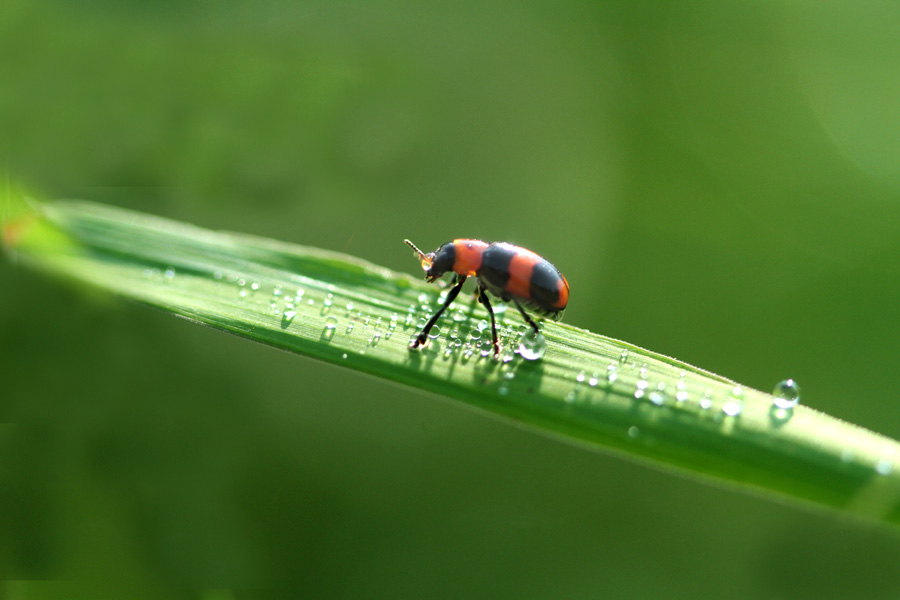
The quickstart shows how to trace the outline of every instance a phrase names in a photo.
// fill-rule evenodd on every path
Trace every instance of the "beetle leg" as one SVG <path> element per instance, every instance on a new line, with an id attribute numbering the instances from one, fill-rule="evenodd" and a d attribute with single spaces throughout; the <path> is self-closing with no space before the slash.
<path id="1" fill-rule="evenodd" d="M 427 322 L 422 330 L 410 344 L 410 349 L 414 349 L 419 347 L 425 345 L 428 339 L 428 334 L 447 307 L 453 302 L 460 292 L 463 285 L 466 279 L 465 275 L 456 275 L 456 285 L 448 292 L 447 297 L 444 303 Z"/>
<path id="2" fill-rule="evenodd" d="M 490 315 L 491 320 L 492 338 L 495 356 L 499 356 L 500 350 L 494 312 L 483 288 L 479 285 L 478 290 L 479 296 L 479 300 L 485 307 Z"/>
<path id="3" fill-rule="evenodd" d="M 536 323 L 525 311 L 517 299 L 513 297 L 512 299 L 528 325 L 534 330 L 535 334 L 540 333 L 539 327 Z"/>

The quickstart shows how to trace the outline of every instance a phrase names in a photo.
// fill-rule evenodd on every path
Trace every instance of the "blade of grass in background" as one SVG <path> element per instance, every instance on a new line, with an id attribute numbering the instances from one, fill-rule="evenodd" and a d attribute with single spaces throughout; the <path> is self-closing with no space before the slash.
<path id="1" fill-rule="evenodd" d="M 800 405 L 796 406 L 676 360 L 566 324 L 544 323 L 546 349 L 538 360 L 525 360 L 530 351 L 517 352 L 525 327 L 516 311 L 499 311 L 502 357 L 492 358 L 485 311 L 470 300 L 458 300 L 439 323 L 427 349 L 409 352 L 408 341 L 442 300 L 440 288 L 349 256 L 235 233 L 216 232 L 139 213 L 82 202 L 60 201 L 23 208 L 8 197 L 4 209 L 3 238 L 8 254 L 27 264 L 252 340 L 435 393 L 528 425 L 536 430 L 746 489 L 861 515 L 895 525 L 900 524 L 900 446 L 895 441 Z M 407 251 L 398 239 L 398 253 Z"/>

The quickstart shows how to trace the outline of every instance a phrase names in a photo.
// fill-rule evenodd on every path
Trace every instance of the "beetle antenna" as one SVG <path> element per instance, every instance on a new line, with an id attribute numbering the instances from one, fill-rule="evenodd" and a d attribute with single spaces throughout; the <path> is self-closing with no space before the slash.
<path id="1" fill-rule="evenodd" d="M 414 250 L 417 254 L 420 260 L 425 260 L 426 255 L 408 239 L 405 239 L 404 242 Z"/>

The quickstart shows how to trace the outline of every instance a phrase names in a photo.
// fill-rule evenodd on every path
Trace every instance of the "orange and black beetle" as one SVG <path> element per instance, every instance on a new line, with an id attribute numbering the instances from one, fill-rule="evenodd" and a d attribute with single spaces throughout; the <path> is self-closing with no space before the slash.
<path id="1" fill-rule="evenodd" d="M 500 353 L 494 314 L 485 290 L 505 302 L 512 301 L 535 333 L 539 333 L 538 326 L 525 310 L 556 320 L 561 319 L 568 302 L 569 292 L 568 282 L 555 266 L 530 250 L 503 242 L 489 243 L 474 239 L 456 239 L 444 244 L 432 253 L 424 253 L 408 240 L 404 240 L 415 252 L 426 274 L 426 281 L 433 282 L 448 272 L 453 272 L 455 284 L 448 294 L 444 303 L 429 320 L 410 344 L 411 350 L 426 344 L 428 334 L 443 312 L 457 297 L 467 277 L 477 277 L 476 297 L 485 306 L 491 317 L 492 336 L 495 356 Z"/>

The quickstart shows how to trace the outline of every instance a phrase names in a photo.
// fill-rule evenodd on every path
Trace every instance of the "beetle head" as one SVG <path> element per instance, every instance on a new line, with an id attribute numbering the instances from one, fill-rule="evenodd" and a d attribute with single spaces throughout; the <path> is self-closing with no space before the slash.
<path id="1" fill-rule="evenodd" d="M 435 253 L 433 252 L 425 254 L 409 240 L 407 239 L 403 241 L 415 251 L 414 256 L 420 260 L 421 266 L 426 273 L 425 278 L 427 282 L 432 282 L 439 278 L 444 272 L 436 273 L 434 267 Z"/>

